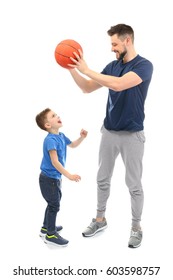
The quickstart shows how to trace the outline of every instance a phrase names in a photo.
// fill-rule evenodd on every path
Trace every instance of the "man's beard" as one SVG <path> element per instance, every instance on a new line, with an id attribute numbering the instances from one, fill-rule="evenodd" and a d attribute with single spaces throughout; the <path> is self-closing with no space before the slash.
<path id="1" fill-rule="evenodd" d="M 124 57 L 127 53 L 127 51 L 125 51 L 121 53 L 118 59 L 119 60 L 123 60 Z"/>

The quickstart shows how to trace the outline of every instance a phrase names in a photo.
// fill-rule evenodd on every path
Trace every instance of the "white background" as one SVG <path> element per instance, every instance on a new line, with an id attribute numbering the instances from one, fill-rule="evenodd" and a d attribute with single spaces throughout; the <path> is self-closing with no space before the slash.
<path id="1" fill-rule="evenodd" d="M 1 102 L 0 118 L 1 122 L 1 218 L 1 279 L 58 279 L 57 276 L 13 276 L 13 270 L 19 266 L 27 269 L 31 267 L 44 268 L 86 268 L 97 268 L 98 276 L 65 276 L 69 279 L 122 279 L 126 276 L 106 276 L 107 267 L 126 266 L 161 266 L 158 276 L 128 276 L 128 279 L 171 279 L 173 274 L 172 267 L 172 193 L 172 101 L 172 26 L 171 1 L 131 0 L 117 1 L 113 0 L 97 1 L 22 0 L 0 2 L 0 26 L 1 30 L 0 57 L 1 80 L 0 84 Z M 109 199 L 106 215 L 108 222 L 108 229 L 92 238 L 83 238 L 81 232 L 89 224 L 96 213 L 96 179 L 100 130 L 105 114 L 107 95 L 107 89 L 103 88 L 89 95 L 84 95 L 74 83 L 68 71 L 60 67 L 54 60 L 54 49 L 61 40 L 71 38 L 82 44 L 85 59 L 91 69 L 100 72 L 106 64 L 115 59 L 115 55 L 111 51 L 110 39 L 106 32 L 110 27 L 119 23 L 131 24 L 135 32 L 135 46 L 138 53 L 152 61 L 154 66 L 153 78 L 149 90 L 145 108 L 146 117 L 145 124 L 146 144 L 145 148 L 143 182 L 145 194 L 145 201 L 142 222 L 144 237 L 142 246 L 134 251 L 127 247 L 131 222 L 130 199 L 124 178 L 124 168 L 120 156 L 117 161 L 112 181 L 111 195 Z M 66 169 L 83 177 L 80 183 L 71 182 L 63 177 L 63 196 L 60 210 L 56 222 L 64 227 L 61 235 L 70 240 L 68 248 L 60 248 L 48 246 L 38 237 L 46 205 L 41 195 L 38 184 L 39 168 L 42 155 L 42 143 L 46 134 L 37 127 L 35 121 L 36 114 L 48 106 L 62 117 L 63 125 L 62 131 L 72 140 L 78 138 L 81 128 L 88 130 L 88 137 L 78 148 L 68 150 Z"/>

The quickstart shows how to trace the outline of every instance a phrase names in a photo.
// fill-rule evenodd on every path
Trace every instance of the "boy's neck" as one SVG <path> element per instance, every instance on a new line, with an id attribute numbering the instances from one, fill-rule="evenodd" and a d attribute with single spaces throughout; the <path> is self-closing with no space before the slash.
<path id="1" fill-rule="evenodd" d="M 52 134 L 59 134 L 59 129 L 49 129 L 48 132 Z"/>

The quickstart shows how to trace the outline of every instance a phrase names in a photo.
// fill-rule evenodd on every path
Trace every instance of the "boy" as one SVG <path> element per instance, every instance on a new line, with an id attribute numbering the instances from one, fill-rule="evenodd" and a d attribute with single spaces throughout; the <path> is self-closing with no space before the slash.
<path id="1" fill-rule="evenodd" d="M 39 183 L 42 194 L 47 203 L 43 224 L 40 234 L 41 237 L 45 236 L 45 243 L 49 243 L 54 244 L 60 246 L 66 246 L 69 241 L 60 236 L 58 232 L 63 228 L 60 226 L 56 227 L 56 217 L 58 212 L 60 208 L 61 192 L 61 176 L 63 175 L 70 180 L 74 181 L 79 182 L 81 178 L 79 175 L 70 173 L 65 169 L 66 155 L 66 147 L 68 146 L 73 148 L 78 146 L 84 139 L 87 135 L 87 131 L 82 129 L 80 133 L 80 137 L 73 142 L 62 133 L 58 131 L 62 127 L 62 123 L 60 117 L 50 109 L 46 108 L 36 116 L 36 122 L 39 127 L 43 130 L 47 131 L 48 133 L 44 140 L 43 147 L 43 157 L 40 168 L 41 172 L 39 178 Z"/>

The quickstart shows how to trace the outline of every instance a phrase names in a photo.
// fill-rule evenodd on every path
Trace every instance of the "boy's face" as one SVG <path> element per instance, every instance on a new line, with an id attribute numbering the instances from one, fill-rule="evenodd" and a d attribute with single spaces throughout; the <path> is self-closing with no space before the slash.
<path id="1" fill-rule="evenodd" d="M 45 127 L 48 129 L 60 129 L 58 128 L 62 127 L 62 122 L 60 118 L 55 112 L 52 111 L 48 112 L 46 120 L 47 118 L 47 120 L 45 124 Z"/>

